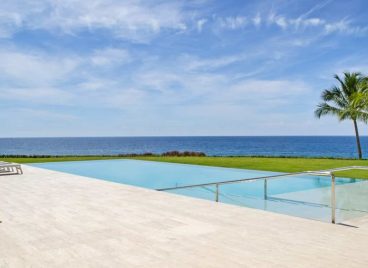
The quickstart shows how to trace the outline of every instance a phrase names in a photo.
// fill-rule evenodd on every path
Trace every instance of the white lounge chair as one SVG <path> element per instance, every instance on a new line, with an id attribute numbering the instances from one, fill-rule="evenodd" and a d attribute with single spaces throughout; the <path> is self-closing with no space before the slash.
<path id="1" fill-rule="evenodd" d="M 0 162 L 0 175 L 8 175 L 23 174 L 23 172 L 20 164 L 12 163 L 1 161 Z"/>

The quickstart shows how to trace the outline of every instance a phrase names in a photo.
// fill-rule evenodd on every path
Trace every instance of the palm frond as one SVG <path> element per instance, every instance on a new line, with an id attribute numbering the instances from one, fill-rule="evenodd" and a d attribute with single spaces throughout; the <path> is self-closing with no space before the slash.
<path id="1" fill-rule="evenodd" d="M 320 103 L 315 111 L 315 116 L 319 118 L 326 115 L 336 115 L 339 117 L 342 110 L 336 107 L 330 105 L 326 102 L 322 103 Z"/>
<path id="2" fill-rule="evenodd" d="M 348 101 L 341 90 L 337 87 L 332 87 L 332 88 L 328 90 L 324 90 L 321 97 L 325 102 L 329 102 L 329 101 L 333 102 L 339 107 L 345 107 L 348 105 Z"/>
<path id="3" fill-rule="evenodd" d="M 335 73 L 334 77 L 340 84 L 341 89 L 340 89 L 347 97 L 349 94 L 349 93 L 347 89 L 346 90 L 346 85 L 342 79 L 336 74 Z"/>
<path id="4" fill-rule="evenodd" d="M 357 116 L 356 118 L 364 122 L 365 123 L 367 123 L 368 121 L 368 112 L 366 111 L 359 111 L 358 113 L 357 111 Z"/>
<path id="5" fill-rule="evenodd" d="M 334 74 L 334 78 L 338 81 L 338 86 L 334 86 L 329 89 L 323 91 L 321 97 L 324 102 L 318 105 L 315 114 L 318 118 L 325 115 L 336 115 L 340 121 L 349 119 L 356 120 L 360 120 L 368 123 L 368 78 L 363 76 L 360 72 L 344 72 L 342 77 Z"/>

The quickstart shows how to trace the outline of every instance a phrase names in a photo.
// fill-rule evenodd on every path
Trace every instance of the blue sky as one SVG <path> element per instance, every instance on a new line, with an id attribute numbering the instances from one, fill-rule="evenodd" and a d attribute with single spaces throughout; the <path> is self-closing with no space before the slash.
<path id="1" fill-rule="evenodd" d="M 364 0 L 348 1 L 232 1 L 199 0 L 185 1 L 91 0 L 87 1 L 73 0 L 1 0 L 0 5 L 0 117 L 2 124 L 1 137 L 48 136 L 115 136 L 160 135 L 354 135 L 351 122 L 338 123 L 335 118 L 314 119 L 313 110 L 318 102 L 321 90 L 333 85 L 333 74 L 345 71 L 360 71 L 368 74 L 368 2 Z M 361 125 L 361 133 L 366 135 L 368 127 Z"/>

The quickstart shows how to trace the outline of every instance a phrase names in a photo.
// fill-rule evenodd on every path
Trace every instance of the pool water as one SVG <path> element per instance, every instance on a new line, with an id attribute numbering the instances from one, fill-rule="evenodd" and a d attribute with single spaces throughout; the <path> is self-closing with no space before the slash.
<path id="1" fill-rule="evenodd" d="M 80 161 L 66 162 L 37 163 L 32 165 L 37 167 L 99 179 L 153 189 L 167 188 L 188 185 L 274 175 L 279 173 L 272 172 L 227 168 L 158 162 L 137 160 L 120 159 L 115 160 Z M 330 201 L 331 182 L 329 177 L 304 175 L 295 176 L 269 180 L 267 186 L 267 199 L 264 198 L 264 180 L 242 183 L 221 185 L 219 198 L 220 202 L 266 210 L 301 217 L 325 221 L 329 221 L 331 216 Z M 364 200 L 368 194 L 368 186 L 365 180 L 341 178 L 336 178 L 337 208 L 336 212 L 338 221 L 342 221 L 368 214 L 368 200 Z M 215 186 L 209 186 L 169 191 L 170 192 L 214 201 L 215 195 Z"/>

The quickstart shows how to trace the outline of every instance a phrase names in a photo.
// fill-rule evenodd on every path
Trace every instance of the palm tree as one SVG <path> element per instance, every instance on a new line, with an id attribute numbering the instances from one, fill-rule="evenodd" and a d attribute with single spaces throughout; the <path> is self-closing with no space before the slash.
<path id="1" fill-rule="evenodd" d="M 333 76 L 338 82 L 340 86 L 335 86 L 330 89 L 324 90 L 321 96 L 323 102 L 318 105 L 315 114 L 318 118 L 325 115 L 333 115 L 338 117 L 339 121 L 348 120 L 353 120 L 359 159 L 362 159 L 362 153 L 357 122 L 358 120 L 366 122 L 368 121 L 368 113 L 366 109 L 367 105 L 368 90 L 367 83 L 367 79 L 360 73 L 352 72 L 354 73 L 344 72 L 342 79 L 337 75 Z"/>

